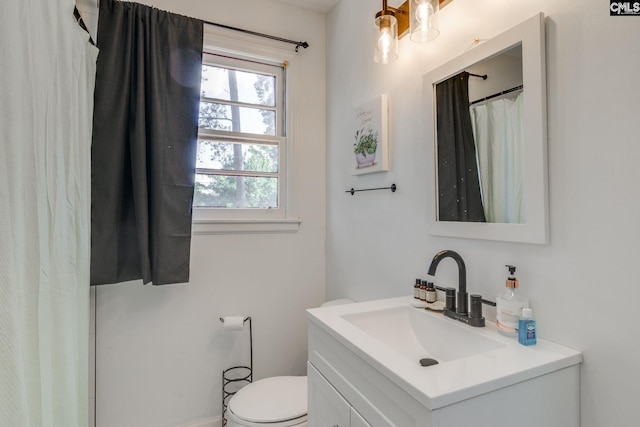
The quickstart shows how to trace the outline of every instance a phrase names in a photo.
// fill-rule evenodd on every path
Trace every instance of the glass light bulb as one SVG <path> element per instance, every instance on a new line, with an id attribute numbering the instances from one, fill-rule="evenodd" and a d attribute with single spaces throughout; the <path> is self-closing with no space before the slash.
<path id="1" fill-rule="evenodd" d="M 418 42 L 426 42 L 434 39 L 438 37 L 439 33 L 437 21 L 439 8 L 438 5 L 438 0 L 410 0 L 410 32 L 412 40 Z"/>
<path id="2" fill-rule="evenodd" d="M 381 29 L 381 34 L 378 40 L 378 47 L 380 50 L 381 55 L 384 63 L 388 62 L 390 49 L 393 43 L 393 38 L 388 27 Z"/>
<path id="3" fill-rule="evenodd" d="M 416 20 L 423 25 L 428 25 L 428 21 L 429 17 L 433 15 L 434 11 L 433 6 L 429 3 L 421 3 L 418 7 L 415 13 Z"/>
<path id="4" fill-rule="evenodd" d="M 376 31 L 374 60 L 378 63 L 385 64 L 395 61 L 398 57 L 397 20 L 394 15 L 383 15 L 377 17 L 375 23 L 375 29 Z"/>

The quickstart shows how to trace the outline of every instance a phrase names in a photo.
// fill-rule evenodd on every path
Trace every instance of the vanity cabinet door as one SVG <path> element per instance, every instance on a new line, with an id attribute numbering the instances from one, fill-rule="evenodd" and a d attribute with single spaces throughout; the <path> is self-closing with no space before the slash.
<path id="1" fill-rule="evenodd" d="M 309 383 L 309 411 L 308 415 L 309 427 L 349 427 L 351 423 L 351 406 L 325 378 L 309 363 L 307 366 L 307 372 Z"/>
<path id="2" fill-rule="evenodd" d="M 351 408 L 351 422 L 350 427 L 371 427 L 371 425 L 353 408 Z"/>
<path id="3" fill-rule="evenodd" d="M 308 422 L 309 427 L 349 427 L 351 422 L 351 408 L 349 404 L 317 370 L 310 364 L 308 364 L 308 385 L 309 389 Z"/>

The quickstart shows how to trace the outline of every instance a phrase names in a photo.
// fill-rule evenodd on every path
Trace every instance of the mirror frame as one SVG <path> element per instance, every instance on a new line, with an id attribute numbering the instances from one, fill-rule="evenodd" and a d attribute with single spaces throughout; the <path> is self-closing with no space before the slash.
<path id="1" fill-rule="evenodd" d="M 427 135 L 432 132 L 433 140 L 433 174 L 429 174 L 429 198 L 434 201 L 434 208 L 429 214 L 429 234 L 433 235 L 477 239 L 544 244 L 548 243 L 549 235 L 548 216 L 548 185 L 546 109 L 546 80 L 544 14 L 540 13 L 533 17 L 487 41 L 428 73 L 423 78 L 424 104 L 425 116 L 431 118 L 431 127 L 427 127 Z M 525 182 L 526 224 L 438 221 L 437 174 L 437 139 L 435 85 L 451 77 L 470 66 L 501 54 L 519 44 L 522 44 L 523 83 L 526 93 L 524 100 Z"/>

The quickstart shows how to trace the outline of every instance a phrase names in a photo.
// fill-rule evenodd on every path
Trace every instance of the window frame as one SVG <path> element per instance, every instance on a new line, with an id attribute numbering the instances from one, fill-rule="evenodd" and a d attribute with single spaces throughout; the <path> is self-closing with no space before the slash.
<path id="1" fill-rule="evenodd" d="M 196 207 L 209 217 L 218 218 L 285 218 L 286 194 L 286 117 L 285 100 L 286 72 L 284 64 L 269 64 L 237 57 L 223 56 L 207 52 L 203 56 L 203 65 L 222 67 L 257 74 L 262 73 L 275 76 L 275 103 L 274 107 L 215 98 L 201 97 L 201 101 L 252 108 L 258 108 L 274 111 L 276 116 L 275 129 L 275 135 L 268 135 L 210 129 L 199 127 L 198 132 L 198 140 L 203 140 L 245 144 L 258 144 L 273 145 L 278 147 L 278 170 L 274 172 L 267 172 L 241 171 L 218 169 L 196 168 L 196 174 L 205 174 L 223 176 L 267 177 L 277 179 L 277 206 L 266 208 L 240 208 Z"/>
<path id="2" fill-rule="evenodd" d="M 213 27 L 205 25 L 203 49 L 203 65 L 207 64 L 208 55 L 229 56 L 257 62 L 281 66 L 283 70 L 281 88 L 275 89 L 283 92 L 282 116 L 275 127 L 281 126 L 280 136 L 271 136 L 199 129 L 198 138 L 203 134 L 231 142 L 248 137 L 256 141 L 272 141 L 277 140 L 280 147 L 279 151 L 278 208 L 250 208 L 246 209 L 193 207 L 193 215 L 192 234 L 214 234 L 276 232 L 296 232 L 301 222 L 295 215 L 295 205 L 292 201 L 293 167 L 291 160 L 294 156 L 293 143 L 295 136 L 294 98 L 290 95 L 295 93 L 294 88 L 298 54 L 261 43 L 254 38 L 245 40 L 222 34 Z"/>

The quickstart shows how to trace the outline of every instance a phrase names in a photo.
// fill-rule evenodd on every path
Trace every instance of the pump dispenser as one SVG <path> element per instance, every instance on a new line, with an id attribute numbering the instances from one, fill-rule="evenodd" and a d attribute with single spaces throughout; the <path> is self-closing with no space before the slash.
<path id="1" fill-rule="evenodd" d="M 505 282 L 506 288 L 496 299 L 496 322 L 498 332 L 506 336 L 516 337 L 519 319 L 522 313 L 522 309 L 530 307 L 528 298 L 520 295 L 518 291 L 519 283 L 515 276 L 516 267 L 512 265 L 506 265 L 509 271 L 509 274 Z"/>
<path id="2" fill-rule="evenodd" d="M 516 267 L 512 265 L 507 265 L 504 267 L 507 267 L 509 271 L 509 275 L 506 280 L 506 287 L 512 289 L 516 289 L 519 287 L 519 283 L 515 276 L 514 276 L 516 269 Z"/>

